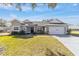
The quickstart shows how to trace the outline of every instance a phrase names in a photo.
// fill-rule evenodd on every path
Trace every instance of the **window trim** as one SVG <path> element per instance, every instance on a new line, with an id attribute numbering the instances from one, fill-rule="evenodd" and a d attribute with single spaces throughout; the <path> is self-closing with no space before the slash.
<path id="1" fill-rule="evenodd" d="M 15 30 L 19 30 L 19 27 L 14 27 L 14 31 Z M 16 29 L 16 28 L 17 28 L 18 29 Z"/>

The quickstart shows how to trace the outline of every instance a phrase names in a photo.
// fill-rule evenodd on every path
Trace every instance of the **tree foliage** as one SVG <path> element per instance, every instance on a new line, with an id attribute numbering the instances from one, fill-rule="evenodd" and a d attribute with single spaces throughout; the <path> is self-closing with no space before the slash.
<path id="1" fill-rule="evenodd" d="M 22 11 L 22 6 L 26 5 L 26 3 L 1 3 L 2 5 L 7 6 L 11 6 L 16 8 L 17 10 Z M 57 4 L 57 3 L 43 3 L 43 5 L 46 5 L 47 4 L 48 8 L 55 8 Z M 32 10 L 33 10 L 37 7 L 38 3 L 31 3 Z"/>
<path id="2" fill-rule="evenodd" d="M 6 21 L 2 19 L 0 19 L 0 27 L 5 27 L 6 25 Z"/>

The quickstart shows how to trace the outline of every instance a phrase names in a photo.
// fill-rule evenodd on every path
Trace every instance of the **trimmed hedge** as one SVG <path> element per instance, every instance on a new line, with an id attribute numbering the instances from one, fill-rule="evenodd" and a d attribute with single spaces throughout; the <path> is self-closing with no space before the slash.
<path id="1" fill-rule="evenodd" d="M 71 29 L 70 29 L 67 31 L 69 35 L 71 33 Z"/>
<path id="2" fill-rule="evenodd" d="M 19 35 L 19 32 L 17 32 L 13 31 L 12 33 L 11 31 L 11 35 Z"/>
<path id="3" fill-rule="evenodd" d="M 25 31 L 21 30 L 23 31 L 17 32 L 13 31 L 12 33 L 11 31 L 11 35 L 25 35 L 26 34 Z"/>
<path id="4" fill-rule="evenodd" d="M 23 31 L 23 30 L 19 32 L 19 35 L 25 35 L 26 34 L 25 31 Z"/>

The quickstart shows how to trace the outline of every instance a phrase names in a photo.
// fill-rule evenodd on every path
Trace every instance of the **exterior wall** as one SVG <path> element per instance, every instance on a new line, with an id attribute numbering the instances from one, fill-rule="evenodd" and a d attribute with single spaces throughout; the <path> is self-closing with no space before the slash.
<path id="1" fill-rule="evenodd" d="M 12 26 L 11 31 L 13 31 L 17 32 L 21 31 L 21 27 L 19 26 Z M 18 27 L 18 30 L 14 30 L 14 27 Z"/>
<path id="2" fill-rule="evenodd" d="M 48 28 L 49 27 L 45 26 L 45 34 L 48 34 Z"/>
<path id="3" fill-rule="evenodd" d="M 13 26 L 11 31 L 19 32 L 23 30 L 26 32 L 24 33 L 31 33 L 31 29 L 30 31 L 31 28 L 27 26 Z M 18 30 L 14 30 L 14 27 L 18 27 L 19 29 Z"/>
<path id="4" fill-rule="evenodd" d="M 37 33 L 45 33 L 45 27 L 43 26 L 34 26 L 34 32 Z"/>
<path id="5" fill-rule="evenodd" d="M 11 23 L 11 33 L 12 31 L 19 32 L 21 29 L 21 25 L 19 21 L 17 20 L 13 20 Z M 13 29 L 16 27 L 18 27 L 18 30 Z"/>
<path id="6" fill-rule="evenodd" d="M 27 26 L 26 27 L 25 25 L 24 30 L 26 33 L 31 33 L 31 27 Z"/>
<path id="7" fill-rule="evenodd" d="M 68 34 L 68 25 L 66 23 L 65 27 L 65 31 L 67 32 L 64 33 Z"/>

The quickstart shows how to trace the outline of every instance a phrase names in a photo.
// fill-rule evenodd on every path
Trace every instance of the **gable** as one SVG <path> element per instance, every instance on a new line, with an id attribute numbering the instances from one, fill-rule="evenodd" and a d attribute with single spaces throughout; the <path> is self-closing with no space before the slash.
<path id="1" fill-rule="evenodd" d="M 65 23 L 57 19 L 51 19 L 47 21 L 51 24 L 63 24 Z"/>
<path id="2" fill-rule="evenodd" d="M 22 25 L 19 23 L 21 22 L 15 19 L 11 21 L 11 23 L 13 26 Z"/>

